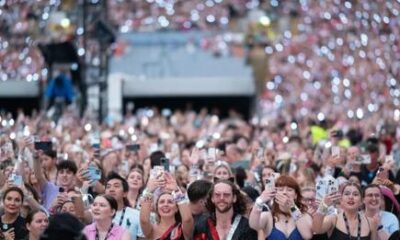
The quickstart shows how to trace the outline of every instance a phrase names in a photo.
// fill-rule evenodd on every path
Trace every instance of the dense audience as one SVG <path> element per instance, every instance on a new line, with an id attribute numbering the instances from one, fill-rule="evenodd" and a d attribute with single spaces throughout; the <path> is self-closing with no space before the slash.
<path id="1" fill-rule="evenodd" d="M 1 150 L 2 210 L 1 225 L 5 239 L 38 239 L 54 215 L 70 214 L 85 226 L 82 233 L 88 239 L 236 239 L 286 239 L 290 236 L 296 239 L 307 239 L 328 236 L 332 239 L 358 235 L 363 239 L 388 239 L 398 233 L 400 208 L 399 129 L 390 132 L 386 123 L 372 135 L 361 128 L 338 128 L 333 118 L 320 121 L 309 116 L 304 122 L 309 122 L 293 130 L 294 122 L 281 120 L 266 124 L 245 121 L 233 110 L 226 119 L 219 119 L 217 110 L 211 113 L 204 109 L 198 113 L 191 110 L 179 111 L 151 109 L 140 109 L 134 114 L 128 113 L 122 122 L 108 122 L 99 126 L 88 114 L 81 119 L 73 110 L 67 109 L 57 122 L 37 112 L 27 117 L 21 112 L 16 119 L 1 114 Z"/>

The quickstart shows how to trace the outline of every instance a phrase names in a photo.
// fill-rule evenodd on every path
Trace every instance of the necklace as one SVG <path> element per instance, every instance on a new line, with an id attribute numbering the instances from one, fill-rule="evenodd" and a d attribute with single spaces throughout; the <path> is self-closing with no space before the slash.
<path id="1" fill-rule="evenodd" d="M 360 238 L 361 232 L 361 219 L 359 211 L 357 214 L 358 218 L 357 236 L 357 240 L 360 240 L 361 236 Z M 349 224 L 345 213 L 343 211 L 343 216 L 346 228 L 349 238 L 350 240 L 351 238 L 351 234 Z"/>

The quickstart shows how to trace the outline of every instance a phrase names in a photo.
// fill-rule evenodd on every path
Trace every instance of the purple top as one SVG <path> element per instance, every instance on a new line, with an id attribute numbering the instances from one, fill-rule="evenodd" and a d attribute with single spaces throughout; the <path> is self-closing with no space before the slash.
<path id="1" fill-rule="evenodd" d="M 126 231 L 125 228 L 122 227 L 117 225 L 114 225 L 112 229 L 109 233 L 107 237 L 107 240 L 118 240 L 122 239 L 122 237 L 125 231 Z M 85 227 L 83 231 L 84 235 L 86 236 L 88 240 L 95 240 L 96 238 L 96 224 L 94 223 L 91 224 L 86 226 Z"/>
<path id="2" fill-rule="evenodd" d="M 59 187 L 54 184 L 54 183 L 47 181 L 45 185 L 42 189 L 42 204 L 48 211 L 51 206 L 52 203 L 57 196 L 59 192 Z"/>

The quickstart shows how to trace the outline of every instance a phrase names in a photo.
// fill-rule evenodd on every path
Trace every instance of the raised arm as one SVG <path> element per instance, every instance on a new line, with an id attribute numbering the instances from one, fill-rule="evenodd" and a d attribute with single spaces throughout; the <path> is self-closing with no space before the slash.
<path id="1" fill-rule="evenodd" d="M 153 193 L 155 190 L 159 185 L 159 184 L 158 180 L 151 178 L 150 178 L 147 184 L 146 188 L 143 192 L 141 198 L 140 220 L 140 223 L 142 231 L 146 239 L 151 239 L 153 234 L 153 227 L 150 221 L 150 215 L 152 207 L 153 197 Z"/>
<path id="2" fill-rule="evenodd" d="M 43 153 L 40 151 L 34 151 L 33 158 L 33 169 L 38 182 L 41 189 L 46 185 L 48 181 L 47 180 L 44 175 L 42 169 L 40 162 L 40 158 Z"/>
<path id="3" fill-rule="evenodd" d="M 328 207 L 332 205 L 334 201 L 338 201 L 341 197 L 339 193 L 333 193 L 335 194 L 330 194 L 325 197 L 321 202 L 316 213 L 314 215 L 312 219 L 312 231 L 317 234 L 327 233 L 328 232 L 334 228 L 336 221 L 336 215 L 325 216 L 327 213 Z"/>
<path id="4" fill-rule="evenodd" d="M 272 217 L 270 212 L 262 212 L 264 206 L 268 206 L 265 204 L 274 197 L 275 193 L 275 189 L 267 189 L 262 192 L 262 194 L 256 200 L 249 217 L 249 226 L 255 230 L 263 230 L 266 234 L 267 227 L 272 226 L 272 222 L 268 221 L 273 218 Z"/>
<path id="5" fill-rule="evenodd" d="M 189 239 L 192 237 L 193 233 L 194 226 L 194 222 L 191 211 L 189 205 L 189 201 L 187 196 L 179 188 L 175 179 L 170 173 L 165 173 L 166 186 L 167 190 L 172 190 L 173 192 L 172 193 L 174 200 L 178 206 L 182 221 L 182 230 L 185 237 L 185 239 Z"/>

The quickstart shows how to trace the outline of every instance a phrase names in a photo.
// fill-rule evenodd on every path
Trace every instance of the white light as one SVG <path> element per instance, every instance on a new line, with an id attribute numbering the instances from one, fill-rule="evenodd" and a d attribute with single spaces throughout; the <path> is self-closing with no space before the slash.
<path id="1" fill-rule="evenodd" d="M 134 135 L 135 129 L 133 127 L 129 127 L 128 129 L 128 133 L 132 135 L 133 133 Z"/>
<path id="2" fill-rule="evenodd" d="M 79 48 L 78 50 L 78 54 L 79 56 L 83 56 L 85 53 L 85 49 L 83 48 Z"/>
<path id="3" fill-rule="evenodd" d="M 133 142 L 137 141 L 138 137 L 135 135 L 133 135 L 132 134 L 131 139 Z"/>
<path id="4" fill-rule="evenodd" d="M 13 121 L 15 120 L 11 119 L 9 121 L 9 126 L 13 126 L 15 122 Z"/>
<path id="5" fill-rule="evenodd" d="M 23 135 L 26 137 L 30 136 L 30 131 L 28 126 L 25 126 L 23 131 Z"/>
<path id="6" fill-rule="evenodd" d="M 270 81 L 266 84 L 268 90 L 273 90 L 275 87 L 275 83 Z"/>
<path id="7" fill-rule="evenodd" d="M 329 140 L 328 142 L 326 142 L 324 146 L 326 147 L 324 148 L 331 148 L 332 144 Z"/>
<path id="8" fill-rule="evenodd" d="M 359 107 L 356 111 L 356 115 L 358 119 L 362 119 L 364 117 L 364 113 L 362 109 L 360 108 Z"/>
<path id="9" fill-rule="evenodd" d="M 345 78 L 343 80 L 343 84 L 345 87 L 349 87 L 350 86 L 350 82 L 349 79 Z"/>
<path id="10" fill-rule="evenodd" d="M 309 71 L 304 71 L 303 73 L 303 77 L 306 79 L 310 79 L 311 77 L 311 75 Z"/>
<path id="11" fill-rule="evenodd" d="M 7 126 L 7 120 L 3 119 L 5 120 L 2 120 L 2 126 L 5 127 Z"/>
<path id="12" fill-rule="evenodd" d="M 10 138 L 10 139 L 14 140 L 16 138 L 16 134 L 17 133 L 13 132 L 12 133 L 11 132 L 9 136 Z"/>
<path id="13" fill-rule="evenodd" d="M 209 14 L 206 18 L 207 22 L 213 23 L 214 21 L 215 23 L 215 17 L 214 16 L 210 14 L 210 16 Z"/>
<path id="14" fill-rule="evenodd" d="M 71 22 L 70 21 L 68 18 L 65 18 L 61 20 L 60 25 L 64 28 L 68 28 L 69 27 Z"/>
<path id="15" fill-rule="evenodd" d="M 88 123 L 86 124 L 85 124 L 84 128 L 86 132 L 87 132 L 91 131 L 92 127 L 92 125 Z"/>
<path id="16" fill-rule="evenodd" d="M 325 120 L 325 116 L 321 111 L 319 114 L 318 112 L 317 118 L 320 122 L 321 121 Z"/>
<path id="17" fill-rule="evenodd" d="M 348 112 L 347 110 L 347 117 L 349 118 L 353 118 L 354 117 L 354 113 L 353 110 L 349 110 Z"/>
<path id="18" fill-rule="evenodd" d="M 284 143 L 288 143 L 289 139 L 286 135 L 285 138 L 284 136 L 282 140 L 283 142 Z"/>
<path id="19" fill-rule="evenodd" d="M 290 126 L 292 130 L 298 129 L 297 128 L 297 123 L 296 122 L 292 122 Z"/>
<path id="20" fill-rule="evenodd" d="M 275 45 L 275 49 L 279 52 L 283 51 L 283 45 L 279 43 Z"/>
<path id="21" fill-rule="evenodd" d="M 217 132 L 212 135 L 213 138 L 218 140 L 219 139 L 221 138 L 221 134 Z"/>
<path id="22" fill-rule="evenodd" d="M 78 35 L 82 35 L 84 33 L 84 29 L 81 27 L 80 27 L 76 30 L 76 34 Z"/>
<path id="23" fill-rule="evenodd" d="M 269 17 L 267 16 L 262 16 L 261 18 L 260 16 L 259 22 L 264 26 L 269 26 L 271 22 Z"/>
<path id="24" fill-rule="evenodd" d="M 302 92 L 300 96 L 301 100 L 303 101 L 307 101 L 308 99 L 308 94 L 303 92 Z"/>
<path id="25" fill-rule="evenodd" d="M 267 46 L 265 49 L 265 52 L 268 54 L 272 54 L 273 52 L 273 48 L 271 46 Z"/>
<path id="26" fill-rule="evenodd" d="M 394 119 L 395 121 L 399 121 L 400 119 L 400 110 L 399 109 L 395 109 L 397 110 L 394 110 Z"/>

